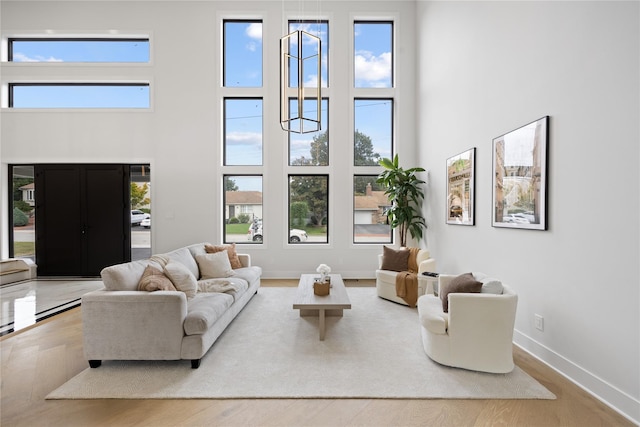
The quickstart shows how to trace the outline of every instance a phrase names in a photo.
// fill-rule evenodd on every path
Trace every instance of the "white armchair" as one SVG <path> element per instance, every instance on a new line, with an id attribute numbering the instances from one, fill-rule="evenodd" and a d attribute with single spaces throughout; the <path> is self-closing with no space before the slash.
<path id="1" fill-rule="evenodd" d="M 401 298 L 396 295 L 396 279 L 397 271 L 385 270 L 381 269 L 383 262 L 383 254 L 378 254 L 378 268 L 376 271 L 376 283 L 377 295 L 382 298 L 396 302 L 405 305 L 409 305 Z M 436 272 L 436 263 L 435 259 L 430 257 L 430 253 L 427 249 L 422 249 L 418 252 L 416 261 L 418 266 L 418 298 L 426 293 L 433 293 L 433 279 L 421 274 L 426 271 Z"/>
<path id="2" fill-rule="evenodd" d="M 443 365 L 493 373 L 507 373 L 512 371 L 514 367 L 512 352 L 513 333 L 517 303 L 517 294 L 507 286 L 501 283 L 501 294 L 485 292 L 495 292 L 495 279 L 489 279 L 491 283 L 487 283 L 488 289 L 479 293 L 449 293 L 448 298 L 448 313 L 444 312 L 441 298 L 433 295 L 424 295 L 418 299 L 418 309 L 423 346 L 426 353 L 431 359 Z M 439 275 L 439 289 L 443 290 L 455 276 Z"/>

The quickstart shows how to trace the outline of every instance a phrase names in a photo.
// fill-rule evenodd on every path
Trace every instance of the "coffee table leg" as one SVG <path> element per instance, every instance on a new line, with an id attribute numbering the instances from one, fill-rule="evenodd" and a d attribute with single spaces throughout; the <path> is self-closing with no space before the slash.
<path id="1" fill-rule="evenodd" d="M 325 309 L 319 309 L 319 338 L 322 342 L 323 341 L 325 337 Z"/>

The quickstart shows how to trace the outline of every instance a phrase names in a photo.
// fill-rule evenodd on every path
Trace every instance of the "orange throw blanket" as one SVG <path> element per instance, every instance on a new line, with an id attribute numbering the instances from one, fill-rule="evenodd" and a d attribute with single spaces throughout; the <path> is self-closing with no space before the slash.
<path id="1" fill-rule="evenodd" d="M 418 299 L 418 278 L 417 274 L 418 270 L 417 259 L 417 255 L 420 249 L 418 248 L 409 248 L 410 253 L 408 260 L 408 271 L 404 271 L 396 273 L 396 295 L 404 300 L 411 307 L 415 307 Z"/>

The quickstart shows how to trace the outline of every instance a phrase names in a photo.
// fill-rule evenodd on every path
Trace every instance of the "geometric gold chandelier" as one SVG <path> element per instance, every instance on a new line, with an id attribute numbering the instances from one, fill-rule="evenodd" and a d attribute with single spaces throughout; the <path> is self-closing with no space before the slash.
<path id="1" fill-rule="evenodd" d="M 321 42 L 320 38 L 301 30 L 297 30 L 281 38 L 280 49 L 281 58 L 280 75 L 280 121 L 282 129 L 288 132 L 301 133 L 309 133 L 321 130 Z M 305 87 L 304 76 L 306 70 L 312 72 L 315 68 L 318 77 L 314 86 Z"/>

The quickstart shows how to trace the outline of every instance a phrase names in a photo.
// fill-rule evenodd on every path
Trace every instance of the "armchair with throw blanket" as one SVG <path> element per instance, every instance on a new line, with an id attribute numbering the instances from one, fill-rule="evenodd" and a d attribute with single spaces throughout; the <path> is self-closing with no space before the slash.
<path id="1" fill-rule="evenodd" d="M 417 248 L 394 248 L 383 245 L 383 253 L 379 255 L 379 268 L 376 272 L 376 281 L 377 295 L 382 298 L 415 308 L 418 297 L 434 290 L 427 289 L 431 283 L 421 274 L 426 271 L 436 272 L 436 260 L 431 258 L 428 250 Z"/>

